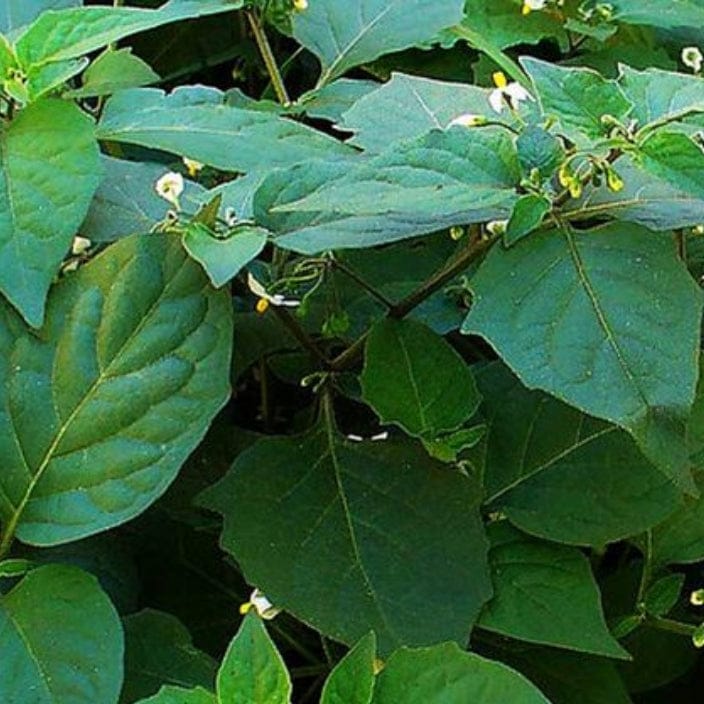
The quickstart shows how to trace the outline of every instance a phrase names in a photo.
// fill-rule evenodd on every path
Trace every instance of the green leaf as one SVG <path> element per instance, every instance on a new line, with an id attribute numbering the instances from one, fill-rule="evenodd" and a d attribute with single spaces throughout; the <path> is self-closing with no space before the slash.
<path id="1" fill-rule="evenodd" d="M 645 3 L 641 0 L 612 0 L 610 4 L 614 11 L 613 16 L 615 20 L 623 23 L 648 25 L 665 28 L 700 27 L 704 25 L 704 7 L 700 0 L 649 0 Z"/>
<path id="2" fill-rule="evenodd" d="M 489 91 L 472 85 L 440 81 L 397 73 L 393 73 L 389 81 L 363 97 L 344 113 L 340 127 L 352 131 L 354 135 L 350 142 L 369 151 L 380 152 L 386 150 L 391 143 L 406 139 L 417 138 L 434 129 L 446 129 L 452 120 L 464 114 L 478 114 L 494 120 L 498 116 L 492 111 L 488 102 Z M 393 119 L 379 120 L 380 115 L 393 115 Z"/>
<path id="3" fill-rule="evenodd" d="M 419 139 L 402 143 L 367 161 L 358 160 L 342 164 L 314 163 L 269 175 L 255 196 L 254 207 L 256 220 L 277 234 L 276 245 L 309 254 L 331 249 L 367 247 L 429 233 L 453 226 L 507 217 L 516 198 L 515 188 L 521 178 L 514 145 L 505 133 L 492 130 L 470 131 L 465 128 L 453 128 L 445 132 L 435 131 Z"/>
<path id="4" fill-rule="evenodd" d="M 506 247 L 510 247 L 534 231 L 541 225 L 546 214 L 550 212 L 552 205 L 549 199 L 532 194 L 523 195 L 516 203 L 503 236 L 503 241 Z"/>
<path id="5" fill-rule="evenodd" d="M 189 690 L 173 686 L 165 686 L 155 695 L 147 699 L 140 700 L 137 704 L 218 704 L 216 696 L 204 689 L 200 688 Z"/>
<path id="6" fill-rule="evenodd" d="M 540 176 L 545 179 L 552 177 L 565 158 L 565 150 L 561 140 L 541 127 L 535 126 L 530 126 L 522 130 L 516 142 L 519 162 L 526 175 L 530 175 L 533 170 L 537 169 Z"/>
<path id="7" fill-rule="evenodd" d="M 242 225 L 229 232 L 226 238 L 215 237 L 205 228 L 194 226 L 189 226 L 182 238 L 184 247 L 193 258 L 201 264 L 215 288 L 221 287 L 237 275 L 247 264 L 258 256 L 267 242 L 268 232 L 264 229 L 247 225 Z"/>
<path id="8" fill-rule="evenodd" d="M 155 187 L 156 181 L 168 171 L 164 165 L 146 162 L 135 162 L 103 156 L 101 157 L 103 177 L 94 196 L 85 219 L 80 228 L 80 234 L 96 242 L 110 242 L 135 234 L 147 234 L 160 222 L 164 220 L 171 205 L 156 194 Z M 197 183 L 186 179 L 184 192 L 180 198 L 182 206 L 189 210 L 196 210 L 207 191 Z"/>
<path id="9" fill-rule="evenodd" d="M 606 137 L 609 130 L 602 122 L 602 116 L 609 115 L 624 122 L 633 106 L 617 83 L 606 79 L 592 69 L 561 67 L 551 63 L 524 56 L 520 62 L 531 78 L 542 109 L 546 114 L 556 116 L 564 134 L 579 145 L 588 144 L 590 141 Z"/>
<path id="10" fill-rule="evenodd" d="M 26 0 L 4 0 L 0 5 L 0 32 L 7 34 L 31 22 L 44 11 L 49 10 L 57 10 L 80 5 L 83 0 L 33 0 L 31 3 Z"/>
<path id="11" fill-rule="evenodd" d="M 219 169 L 240 172 L 285 166 L 322 157 L 337 158 L 352 154 L 352 149 L 324 134 L 285 117 L 270 112 L 234 107 L 228 104 L 226 95 L 215 89 L 199 87 L 182 87 L 167 95 L 162 90 L 145 88 L 122 91 L 107 102 L 97 131 L 100 139 L 139 145 L 188 157 Z"/>
<path id="12" fill-rule="evenodd" d="M 424 649 L 401 649 L 393 655 L 379 676 L 372 704 L 464 704 L 468 702 L 480 702 L 508 704 L 550 704 L 537 688 L 521 675 L 505 665 L 460 650 L 456 644 L 447 643 Z"/>
<path id="13" fill-rule="evenodd" d="M 634 106 L 630 116 L 638 121 L 640 127 L 656 121 L 678 119 L 694 112 L 704 111 L 701 81 L 699 77 L 652 68 L 640 72 L 626 65 L 621 65 L 618 83 L 627 98 Z"/>
<path id="14" fill-rule="evenodd" d="M 481 410 L 489 428 L 475 460 L 483 474 L 487 502 L 492 508 L 505 512 L 511 521 L 527 532 L 550 540 L 572 544 L 600 546 L 648 530 L 682 506 L 681 494 L 666 477 L 647 461 L 627 433 L 582 414 L 575 409 L 543 393 L 526 389 L 503 365 L 494 364 L 477 373 L 477 382 L 484 398 Z"/>
<path id="15" fill-rule="evenodd" d="M 474 480 L 431 460 L 419 445 L 405 441 L 351 442 L 336 433 L 327 414 L 324 423 L 299 438 L 265 438 L 239 456 L 227 478 L 204 494 L 201 501 L 225 515 L 222 547 L 235 556 L 248 581 L 262 588 L 275 605 L 286 609 L 331 637 L 352 644 L 372 629 L 377 635 L 382 655 L 403 644 L 426 644 L 452 638 L 464 644 L 480 609 L 491 593 L 486 564 L 487 547 L 478 511 L 480 489 Z"/>
<path id="16" fill-rule="evenodd" d="M 606 216 L 643 225 L 657 231 L 693 227 L 701 223 L 704 210 L 704 197 L 698 198 L 673 184 L 656 177 L 635 165 L 630 157 L 624 156 L 616 162 L 615 167 L 625 184 L 623 189 L 617 193 L 612 192 L 605 184 L 597 188 L 590 188 L 581 201 L 573 201 L 569 203 L 567 209 L 571 216 L 586 220 Z"/>
<path id="17" fill-rule="evenodd" d="M 5 464 L 0 479 L 0 512 L 7 540 L 15 533 L 23 542 L 46 546 L 70 541 L 113 527 L 137 515 L 166 490 L 179 468 L 204 435 L 211 419 L 229 397 L 228 368 L 232 341 L 230 297 L 212 290 L 197 264 L 191 261 L 175 238 L 157 234 L 123 239 L 55 287 L 41 336 L 32 335 L 7 308 L 0 319 L 0 417 L 0 448 Z"/>
<path id="18" fill-rule="evenodd" d="M 699 199 L 704 199 L 704 150 L 688 136 L 681 133 L 659 130 L 647 138 L 640 148 L 636 156 L 636 162 L 649 173 L 679 189 Z"/>
<path id="19" fill-rule="evenodd" d="M 160 81 L 159 75 L 153 71 L 149 65 L 140 58 L 132 54 L 131 48 L 125 48 L 119 49 L 109 48 L 94 60 L 84 74 L 81 88 L 67 92 L 66 96 L 74 99 L 107 95 L 121 89 L 137 87 L 151 84 Z"/>
<path id="20" fill-rule="evenodd" d="M 368 80 L 350 79 L 342 78 L 320 88 L 304 94 L 297 103 L 305 112 L 308 116 L 327 120 L 334 123 L 340 122 L 344 113 L 366 95 L 376 90 L 380 86 L 377 82 Z"/>
<path id="21" fill-rule="evenodd" d="M 455 430 L 473 415 L 477 409 L 480 399 L 471 371 L 459 354 L 441 337 L 419 323 L 408 320 L 386 320 L 379 321 L 370 331 L 365 350 L 365 364 L 361 379 L 364 398 L 380 417 L 382 423 L 395 423 L 412 436 L 432 439 L 445 432 Z"/>
<path id="22" fill-rule="evenodd" d="M 129 703 L 156 693 L 165 684 L 185 686 L 200 686 L 210 689 L 214 687 L 217 666 L 212 658 L 194 647 L 189 632 L 177 618 L 167 613 L 147 609 L 124 618 L 125 640 L 125 681 L 120 702 Z"/>
<path id="23" fill-rule="evenodd" d="M 218 700 L 224 704 L 290 704 L 292 687 L 284 661 L 270 638 L 262 621 L 255 613 L 250 613 L 244 619 L 238 632 L 228 648 L 217 677 Z"/>
<path id="24" fill-rule="evenodd" d="M 620 659 L 629 659 L 629 655 L 609 633 L 601 608 L 600 595 L 588 560 L 578 549 L 534 540 L 521 534 L 506 523 L 491 525 L 489 532 L 491 543 L 490 557 L 495 595 L 486 606 L 478 624 L 483 628 L 512 638 Z"/>
<path id="25" fill-rule="evenodd" d="M 89 53 L 130 35 L 177 21 L 235 10 L 242 6 L 242 0 L 172 0 L 157 10 L 120 7 L 80 7 L 42 13 L 18 38 L 15 45 L 17 56 L 25 67 L 75 58 Z"/>
<path id="26" fill-rule="evenodd" d="M 85 215 L 100 178 L 99 150 L 93 135 L 92 121 L 74 105 L 55 99 L 44 99 L 22 110 L 16 119 L 4 125 L 2 131 L 2 170 L 0 174 L 0 290 L 33 328 L 42 326 L 47 293 L 77 229 Z"/>
<path id="27" fill-rule="evenodd" d="M 373 60 L 382 55 L 410 47 L 432 38 L 435 33 L 462 20 L 464 0 L 351 0 L 342 3 L 335 0 L 319 0 L 302 12 L 296 13 L 293 20 L 293 34 L 295 39 L 319 58 L 322 68 L 319 84 L 325 84 L 356 66 Z"/>
<path id="28" fill-rule="evenodd" d="M 685 581 L 685 574 L 671 574 L 660 579 L 651 585 L 646 593 L 644 601 L 646 610 L 649 614 L 659 617 L 667 615 L 675 606 L 679 600 Z"/>
<path id="29" fill-rule="evenodd" d="M 620 425 L 635 437 L 643 451 L 673 480 L 691 490 L 688 455 L 684 443 L 684 423 L 692 407 L 697 382 L 702 295 L 678 257 L 670 238 L 631 224 L 614 224 L 586 231 L 561 230 L 537 233 L 509 250 L 494 246 L 471 283 L 475 300 L 462 332 L 479 334 L 491 344 L 528 387 L 543 389 L 588 413 Z"/>
<path id="30" fill-rule="evenodd" d="M 323 688 L 320 704 L 371 704 L 375 681 L 374 665 L 376 653 L 376 639 L 374 633 L 369 633 L 356 644 L 335 667 L 328 678 Z"/>
<path id="31" fill-rule="evenodd" d="M 49 565 L 29 572 L 9 593 L 0 596 L 0 647 L 4 673 L 0 680 L 0 701 L 37 704 L 117 704 L 122 682 L 123 636 L 119 618 L 112 605 L 93 577 L 75 568 L 61 565 Z"/>

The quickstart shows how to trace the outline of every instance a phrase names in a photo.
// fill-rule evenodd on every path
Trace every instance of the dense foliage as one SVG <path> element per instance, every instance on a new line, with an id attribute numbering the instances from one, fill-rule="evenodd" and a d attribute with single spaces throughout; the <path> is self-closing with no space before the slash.
<path id="1" fill-rule="evenodd" d="M 704 0 L 184 0 L 101 3 L 76 0 L 0 0 L 0 704 L 542 704 L 676 704 L 697 699 L 704 661 L 704 390 L 699 385 L 704 257 Z"/>

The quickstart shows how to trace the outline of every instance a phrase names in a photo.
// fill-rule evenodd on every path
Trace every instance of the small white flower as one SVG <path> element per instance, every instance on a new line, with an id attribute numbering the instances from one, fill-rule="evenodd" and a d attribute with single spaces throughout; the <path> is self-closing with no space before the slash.
<path id="1" fill-rule="evenodd" d="M 460 126 L 469 128 L 483 125 L 487 123 L 487 118 L 483 115 L 467 113 L 454 118 L 447 126 L 448 129 L 454 126 Z"/>
<path id="2" fill-rule="evenodd" d="M 493 110 L 498 113 L 502 112 L 507 103 L 512 110 L 516 110 L 522 101 L 533 100 L 533 98 L 527 90 L 517 82 L 508 82 L 505 75 L 501 71 L 493 73 L 493 79 L 496 87 L 490 94 L 488 100 Z"/>
<path id="3" fill-rule="evenodd" d="M 350 434 L 346 435 L 347 439 L 353 442 L 363 442 L 364 438 L 361 436 L 354 434 Z"/>
<path id="4" fill-rule="evenodd" d="M 202 163 L 184 156 L 182 160 L 188 172 L 189 176 L 193 178 L 206 166 Z"/>
<path id="5" fill-rule="evenodd" d="M 489 222 L 486 226 L 487 231 L 493 236 L 502 235 L 506 232 L 506 229 L 508 224 L 508 220 L 495 220 Z"/>
<path id="6" fill-rule="evenodd" d="M 294 9 L 298 12 L 302 12 L 308 9 L 309 5 L 308 0 L 293 0 L 293 5 Z"/>
<path id="7" fill-rule="evenodd" d="M 259 617 L 266 620 L 270 620 L 276 617 L 281 611 L 281 609 L 276 608 L 259 589 L 255 589 L 250 596 L 250 600 L 240 606 L 240 613 L 244 615 L 253 609 L 255 610 Z"/>
<path id="8" fill-rule="evenodd" d="M 389 437 L 389 433 L 390 432 L 386 431 L 372 436 L 371 439 L 373 441 L 384 441 L 388 439 Z"/>
<path id="9" fill-rule="evenodd" d="M 693 46 L 683 48 L 681 55 L 682 61 L 684 65 L 691 69 L 696 73 L 700 73 L 704 64 L 704 56 L 698 47 Z"/>
<path id="10" fill-rule="evenodd" d="M 267 301 L 270 304 L 275 306 L 294 307 L 300 306 L 301 302 L 297 300 L 287 299 L 282 294 L 269 294 L 261 283 L 250 273 L 248 275 L 248 286 L 251 292 L 261 300 Z"/>
<path id="11" fill-rule="evenodd" d="M 524 0 L 522 8 L 522 14 L 527 15 L 534 11 L 539 11 L 545 9 L 548 3 L 548 0 Z"/>
<path id="12" fill-rule="evenodd" d="M 78 256 L 86 252 L 92 245 L 92 243 L 90 239 L 80 236 L 76 236 L 73 241 L 71 251 L 74 256 Z"/>
<path id="13" fill-rule="evenodd" d="M 179 207 L 179 198 L 184 190 L 184 180 L 181 174 L 174 172 L 168 172 L 158 179 L 155 185 L 155 189 L 158 195 L 168 201 L 178 209 Z"/>

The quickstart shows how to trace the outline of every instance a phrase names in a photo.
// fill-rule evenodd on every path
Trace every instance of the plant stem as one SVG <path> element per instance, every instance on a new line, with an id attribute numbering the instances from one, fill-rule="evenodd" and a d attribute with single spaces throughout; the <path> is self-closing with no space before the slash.
<path id="1" fill-rule="evenodd" d="M 498 236 L 479 239 L 474 241 L 456 257 L 408 296 L 390 308 L 388 317 L 400 319 L 405 317 L 428 298 L 455 278 L 489 249 L 497 241 Z M 334 371 L 343 371 L 355 366 L 363 354 L 367 333 L 358 338 L 354 343 L 331 362 L 329 368 Z"/>
<path id="2" fill-rule="evenodd" d="M 9 552 L 14 539 L 14 535 L 11 529 L 10 531 L 7 528 L 5 534 L 4 532 L 0 541 L 0 560 L 5 558 Z"/>
<path id="3" fill-rule="evenodd" d="M 252 11 L 247 11 L 246 14 L 254 36 L 269 75 L 278 100 L 284 106 L 290 105 L 291 101 L 286 88 L 268 39 L 263 26 L 258 16 Z"/>
<path id="4" fill-rule="evenodd" d="M 656 629 L 672 633 L 689 637 L 693 636 L 697 629 L 694 625 L 685 623 L 662 617 L 648 616 L 644 623 Z"/>
<path id="5" fill-rule="evenodd" d="M 393 308 L 393 303 L 380 292 L 363 279 L 352 269 L 338 259 L 333 259 L 333 265 L 347 276 L 358 284 L 362 288 L 386 307 L 390 309 Z"/>
<path id="6" fill-rule="evenodd" d="M 288 330 L 301 344 L 307 350 L 320 362 L 327 366 L 328 362 L 327 358 L 314 340 L 303 328 L 293 316 L 285 308 L 278 306 L 272 306 L 268 309 L 273 311 Z"/>
<path id="7" fill-rule="evenodd" d="M 640 604 L 644 601 L 647 589 L 651 580 L 652 564 L 652 531 L 646 531 L 646 544 L 643 556 L 644 559 L 637 597 L 637 604 Z"/>

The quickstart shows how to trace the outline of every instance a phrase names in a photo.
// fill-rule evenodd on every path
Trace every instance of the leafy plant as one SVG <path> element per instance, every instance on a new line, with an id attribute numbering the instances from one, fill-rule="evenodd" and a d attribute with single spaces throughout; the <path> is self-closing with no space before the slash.
<path id="1" fill-rule="evenodd" d="M 502 704 L 642 704 L 690 702 L 701 674 L 704 642 L 704 385 L 700 379 L 704 272 L 704 68 L 701 3 L 553 0 L 188 0 L 82 3 L 77 0 L 1 1 L 0 14 L 0 704 L 426 704 L 471 701 Z"/>

